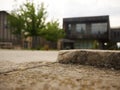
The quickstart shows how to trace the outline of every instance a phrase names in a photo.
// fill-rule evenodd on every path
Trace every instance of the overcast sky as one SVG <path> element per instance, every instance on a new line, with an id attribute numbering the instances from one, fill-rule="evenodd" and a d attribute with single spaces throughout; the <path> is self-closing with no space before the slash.
<path id="1" fill-rule="evenodd" d="M 106 15 L 110 15 L 110 21 L 111 27 L 120 27 L 120 0 L 30 0 L 32 1 L 38 4 L 38 3 L 43 2 L 44 2 L 44 3 L 47 8 L 48 14 L 48 18 L 51 19 L 59 19 L 59 20 L 62 26 L 62 18 L 69 17 L 76 17 L 89 16 Z M 17 1 L 17 3 L 13 1 L 16 1 L 14 0 L 0 0 L 0 10 L 5 10 L 10 11 L 20 4 L 21 4 L 26 1 L 24 0 L 15 0 Z"/>

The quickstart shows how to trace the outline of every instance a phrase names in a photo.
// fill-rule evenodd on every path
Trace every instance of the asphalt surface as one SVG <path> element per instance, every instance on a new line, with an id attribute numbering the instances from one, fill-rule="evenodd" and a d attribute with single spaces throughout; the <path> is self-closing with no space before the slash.
<path id="1" fill-rule="evenodd" d="M 6 50 L 0 49 L 0 63 L 1 61 L 4 62 L 2 61 L 7 62 L 5 61 L 16 63 L 32 62 L 44 61 L 47 62 L 55 62 L 57 59 L 58 51 L 40 51 L 32 50 L 34 51 L 30 50 Z"/>

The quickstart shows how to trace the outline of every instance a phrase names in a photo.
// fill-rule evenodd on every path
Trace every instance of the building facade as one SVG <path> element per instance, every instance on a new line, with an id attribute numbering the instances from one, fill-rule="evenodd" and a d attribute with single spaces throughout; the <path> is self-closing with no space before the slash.
<path id="1" fill-rule="evenodd" d="M 110 31 L 110 35 L 109 48 L 112 49 L 120 49 L 120 28 L 118 27 L 114 28 L 111 28 Z"/>
<path id="2" fill-rule="evenodd" d="M 110 37 L 109 35 L 110 31 L 109 16 L 97 16 L 93 17 L 86 17 L 64 18 L 63 21 L 63 27 L 65 31 L 66 35 L 65 39 L 72 40 L 68 42 L 65 41 L 67 40 L 63 40 L 62 45 L 63 48 L 61 49 L 92 49 L 97 48 L 104 49 L 106 43 L 109 41 Z"/>
<path id="3" fill-rule="evenodd" d="M 0 47 L 4 48 L 11 47 L 14 45 L 18 45 L 17 44 L 19 45 L 21 43 L 18 43 L 18 39 L 16 38 L 17 37 L 12 34 L 12 28 L 11 30 L 8 24 L 8 19 L 7 18 L 9 14 L 5 11 L 0 11 Z"/>
<path id="4" fill-rule="evenodd" d="M 111 31 L 110 36 L 110 38 L 111 42 L 120 42 L 120 28 L 111 28 L 110 33 Z"/>

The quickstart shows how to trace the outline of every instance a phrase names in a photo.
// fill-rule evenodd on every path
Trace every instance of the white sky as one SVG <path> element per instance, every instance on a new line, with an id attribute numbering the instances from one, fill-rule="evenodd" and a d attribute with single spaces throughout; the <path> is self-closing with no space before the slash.
<path id="1" fill-rule="evenodd" d="M 48 14 L 48 18 L 51 19 L 59 19 L 59 20 L 62 26 L 62 18 L 67 17 L 75 17 L 88 16 L 105 15 L 110 15 L 110 21 L 111 27 L 120 27 L 120 0 L 30 0 L 32 1 L 38 4 L 38 3 L 43 2 L 44 2 L 44 3 L 47 8 Z M 24 0 L 16 0 L 17 2 L 17 3 L 12 0 L 0 0 L 0 10 L 5 10 L 10 11 L 20 4 L 21 4 L 26 1 Z"/>

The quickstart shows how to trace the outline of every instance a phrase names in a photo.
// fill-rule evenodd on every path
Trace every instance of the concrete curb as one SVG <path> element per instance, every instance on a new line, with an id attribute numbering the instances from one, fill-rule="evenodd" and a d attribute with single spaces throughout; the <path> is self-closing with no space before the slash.
<path id="1" fill-rule="evenodd" d="M 65 63 L 63 64 L 71 63 L 75 64 L 90 65 L 100 67 L 105 67 L 109 68 L 120 69 L 120 51 L 104 50 L 87 50 L 81 49 L 78 49 L 74 50 L 62 50 L 59 52 L 57 61 L 60 63 Z"/>

